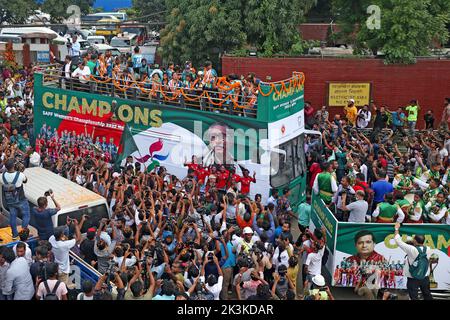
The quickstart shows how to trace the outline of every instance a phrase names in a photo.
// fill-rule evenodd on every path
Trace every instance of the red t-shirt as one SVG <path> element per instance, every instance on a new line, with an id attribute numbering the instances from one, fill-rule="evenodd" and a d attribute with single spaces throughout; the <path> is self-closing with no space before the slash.
<path id="1" fill-rule="evenodd" d="M 229 171 L 225 170 L 224 172 L 221 171 L 217 173 L 217 187 L 218 189 L 222 189 L 226 187 L 227 182 L 229 175 Z"/>
<path id="2" fill-rule="evenodd" d="M 196 173 L 198 170 L 199 165 L 194 163 L 191 163 L 189 164 L 184 165 L 186 166 L 190 169 L 194 170 Z"/>
<path id="3" fill-rule="evenodd" d="M 256 183 L 256 179 L 252 178 L 254 177 L 247 176 L 249 177 L 240 177 L 241 189 L 241 193 L 244 194 L 248 194 L 250 191 L 250 186 L 251 182 Z"/>
<path id="4" fill-rule="evenodd" d="M 310 168 L 311 179 L 310 180 L 310 186 L 312 189 L 317 174 L 321 173 L 322 171 L 320 167 L 319 163 L 313 163 Z"/>
<path id="5" fill-rule="evenodd" d="M 387 160 L 383 157 L 379 157 L 379 159 L 378 159 L 381 164 L 383 168 L 386 168 L 388 163 L 387 164 Z"/>
<path id="6" fill-rule="evenodd" d="M 204 184 L 206 178 L 209 174 L 209 170 L 206 168 L 199 168 L 196 172 L 196 174 L 198 181 L 199 184 Z"/>

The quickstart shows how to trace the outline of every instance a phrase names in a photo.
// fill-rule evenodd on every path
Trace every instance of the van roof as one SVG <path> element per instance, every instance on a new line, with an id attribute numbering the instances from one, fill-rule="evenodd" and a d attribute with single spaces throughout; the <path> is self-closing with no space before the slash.
<path id="1" fill-rule="evenodd" d="M 37 205 L 37 199 L 42 196 L 44 196 L 45 191 L 52 189 L 55 195 L 55 197 L 62 209 L 80 206 L 93 202 L 103 201 L 106 199 L 90 190 L 89 190 L 46 169 L 38 167 L 26 168 L 24 173 L 26 176 L 28 181 L 23 185 L 25 194 L 31 203 Z M 52 201 L 49 201 L 49 207 L 54 207 Z"/>
<path id="2" fill-rule="evenodd" d="M 125 32 L 124 33 L 120 33 L 112 39 L 116 38 L 117 39 L 125 39 L 129 40 L 134 38 L 138 36 L 137 35 L 133 33 L 129 33 Z"/>

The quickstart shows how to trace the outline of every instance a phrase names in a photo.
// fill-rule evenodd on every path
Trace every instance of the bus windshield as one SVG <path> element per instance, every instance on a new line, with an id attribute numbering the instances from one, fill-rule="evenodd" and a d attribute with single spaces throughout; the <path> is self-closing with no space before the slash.
<path id="1" fill-rule="evenodd" d="M 101 204 L 95 206 L 89 207 L 61 214 L 58 217 L 58 226 L 66 225 L 67 219 L 68 216 L 73 219 L 80 221 L 83 215 L 88 215 L 89 217 L 84 223 L 82 228 L 81 233 L 85 233 L 89 228 L 93 227 L 97 227 L 100 220 L 104 218 L 108 218 L 108 210 L 105 204 Z"/>
<path id="2" fill-rule="evenodd" d="M 125 47 L 130 46 L 130 40 L 127 40 L 115 38 L 113 40 L 112 38 L 110 45 L 114 47 Z"/>
<path id="3" fill-rule="evenodd" d="M 277 147 L 277 148 L 282 150 L 287 154 L 273 154 L 273 156 L 278 156 L 279 160 L 278 161 L 274 158 L 272 158 L 271 165 L 276 165 L 277 161 L 279 164 L 279 167 L 277 173 L 271 176 L 271 186 L 274 188 L 278 188 L 288 184 L 296 178 L 305 174 L 307 170 L 306 165 L 306 161 L 304 149 L 304 135 L 302 134 L 297 137 Z"/>

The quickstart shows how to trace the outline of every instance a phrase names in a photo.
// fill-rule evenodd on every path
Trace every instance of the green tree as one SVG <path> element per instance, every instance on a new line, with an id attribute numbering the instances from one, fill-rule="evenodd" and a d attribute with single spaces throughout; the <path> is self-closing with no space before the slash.
<path id="1" fill-rule="evenodd" d="M 82 15 L 90 13 L 91 7 L 95 1 L 93 0 L 45 0 L 41 7 L 43 12 L 49 13 L 51 17 L 51 21 L 55 23 L 59 23 L 66 19 L 72 15 L 72 13 L 68 14 L 67 12 L 67 8 L 72 5 L 76 5 L 80 7 L 80 11 Z"/>
<path id="2" fill-rule="evenodd" d="M 245 40 L 245 34 L 242 29 L 241 21 L 240 0 L 230 0 L 225 2 L 216 0 L 211 1 L 207 0 L 167 0 L 166 5 L 169 13 L 166 17 L 166 26 L 161 32 L 161 51 L 163 58 L 179 63 L 181 63 L 187 60 L 191 60 L 197 65 L 201 64 L 208 59 L 212 60 L 216 66 L 219 62 L 219 54 L 225 51 L 230 51 L 241 46 Z"/>
<path id="3" fill-rule="evenodd" d="M 133 9 L 137 11 L 138 15 L 136 16 L 148 16 L 147 20 L 143 20 L 141 21 L 159 22 L 163 22 L 165 18 L 166 14 L 166 7 L 165 0 L 133 0 Z"/>
<path id="4" fill-rule="evenodd" d="M 262 54 L 268 56 L 290 52 L 293 45 L 300 41 L 300 37 L 298 29 L 299 24 L 304 21 L 305 14 L 313 7 L 317 4 L 317 0 L 248 0 L 243 3 L 242 11 L 244 16 L 243 25 L 247 34 L 248 45 L 257 47 Z"/>
<path id="5" fill-rule="evenodd" d="M 25 23 L 27 18 L 33 13 L 33 10 L 37 8 L 36 2 L 33 0 L 16 0 L 12 1 L 8 0 L 0 0 L 0 24 L 6 23 L 13 24 L 21 24 Z"/>
<path id="6" fill-rule="evenodd" d="M 439 0 L 435 1 L 427 0 L 360 0 L 356 1 L 344 0 L 333 0 L 333 8 L 344 31 L 355 46 L 355 52 L 359 53 L 365 49 L 370 49 L 375 55 L 380 49 L 385 55 L 385 63 L 415 63 L 415 57 L 428 55 L 433 46 L 445 43 L 448 39 L 449 34 L 446 25 L 450 20 L 450 5 L 448 0 Z M 369 27 L 366 22 L 369 17 L 367 13 L 367 7 L 373 4 L 378 5 L 380 9 L 380 28 Z"/>

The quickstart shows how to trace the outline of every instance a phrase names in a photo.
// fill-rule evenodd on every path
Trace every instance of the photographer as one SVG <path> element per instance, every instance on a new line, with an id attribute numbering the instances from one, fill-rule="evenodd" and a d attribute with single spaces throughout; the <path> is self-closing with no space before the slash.
<path id="1" fill-rule="evenodd" d="M 20 171 L 16 171 L 16 166 L 14 158 L 11 158 L 6 161 L 5 165 L 7 172 L 2 173 L 2 191 L 4 202 L 9 211 L 10 217 L 10 225 L 12 232 L 12 240 L 15 241 L 19 239 L 17 228 L 17 221 L 18 211 L 21 211 L 22 215 L 22 228 L 27 228 L 30 220 L 30 210 L 29 205 L 24 193 L 23 184 L 27 182 L 27 179 L 23 172 L 25 168 L 21 165 Z"/>
<path id="2" fill-rule="evenodd" d="M 212 253 L 208 254 L 208 259 L 205 259 L 202 269 L 200 279 L 200 281 L 204 283 L 206 282 L 206 289 L 211 293 L 214 295 L 214 300 L 219 300 L 219 296 L 221 291 L 222 291 L 223 279 L 223 273 L 218 261 L 217 257 Z M 205 282 L 205 269 L 208 262 L 210 263 L 213 262 L 217 268 L 218 274 L 219 272 L 219 277 L 218 277 L 214 274 L 209 274 Z"/>
<path id="3" fill-rule="evenodd" d="M 350 179 L 348 176 L 344 176 L 341 180 L 341 184 L 339 185 L 337 193 L 333 196 L 333 201 L 336 205 L 336 218 L 340 221 L 344 221 L 343 198 L 345 193 L 346 204 L 352 202 L 352 200 L 355 194 L 355 190 L 353 188 L 350 184 Z"/>
<path id="4" fill-rule="evenodd" d="M 94 291 L 94 300 L 113 300 L 115 295 L 116 300 L 125 300 L 125 291 L 124 280 L 122 279 L 122 275 L 115 271 L 112 273 L 106 273 L 101 276 L 95 286 Z M 116 287 L 117 291 L 117 295 L 111 292 L 111 288 L 108 281 L 112 281 Z"/>
<path id="5" fill-rule="evenodd" d="M 287 277 L 287 267 L 284 265 L 280 265 L 277 270 L 278 272 L 273 274 L 274 281 L 272 287 L 272 294 L 273 296 L 277 296 L 280 300 L 287 300 L 288 291 L 292 291 L 295 287 L 293 283 L 291 281 L 289 277 Z"/>
<path id="6" fill-rule="evenodd" d="M 113 226 L 114 221 L 102 220 L 99 229 L 98 228 L 94 246 L 94 252 L 97 257 L 97 269 L 101 274 L 105 273 L 108 269 L 109 263 L 116 245 L 115 234 L 115 229 Z M 112 237 L 112 241 L 110 237 L 106 231 L 111 231 Z"/>
<path id="7" fill-rule="evenodd" d="M 56 200 L 52 191 L 50 190 L 46 192 L 44 197 L 39 197 L 37 201 L 39 207 L 33 207 L 32 212 L 31 212 L 35 222 L 39 237 L 42 240 L 48 240 L 53 234 L 53 223 L 52 218 L 57 212 L 61 210 L 61 208 L 59 204 Z M 51 209 L 47 208 L 48 204 L 47 196 L 50 196 L 55 205 L 55 209 Z"/>
<path id="8" fill-rule="evenodd" d="M 69 52 L 69 56 L 70 56 L 74 66 L 78 64 L 80 60 L 81 46 L 78 40 L 78 38 L 77 34 L 73 34 L 72 37 L 72 39 L 69 38 L 67 43 L 67 47 Z"/>
<path id="9" fill-rule="evenodd" d="M 127 291 L 125 295 L 125 300 L 151 300 L 153 299 L 156 283 L 152 272 L 151 271 L 151 266 L 154 259 L 148 258 L 145 263 L 145 275 L 149 280 L 149 286 L 147 289 L 145 286 L 145 282 L 142 277 L 143 270 L 141 265 L 137 264 L 134 268 L 134 274 L 129 283 Z"/>

